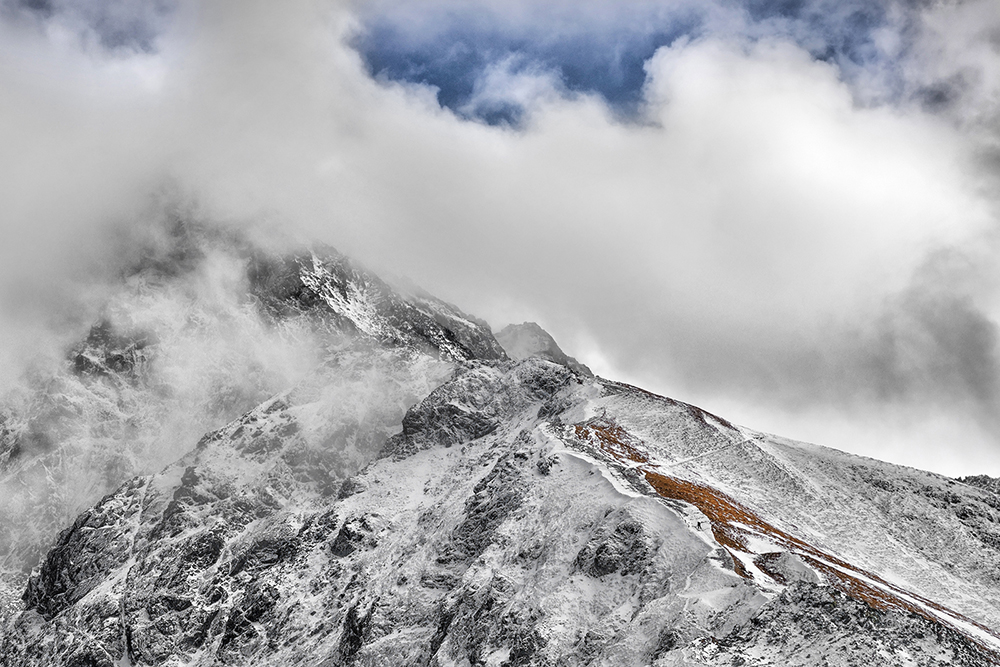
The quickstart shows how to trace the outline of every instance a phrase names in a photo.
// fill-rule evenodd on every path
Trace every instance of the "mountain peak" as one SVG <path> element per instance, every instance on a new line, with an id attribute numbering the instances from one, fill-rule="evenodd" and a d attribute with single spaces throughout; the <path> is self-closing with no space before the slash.
<path id="1" fill-rule="evenodd" d="M 589 368 L 572 357 L 568 356 L 559 346 L 551 335 L 538 324 L 534 322 L 525 322 L 520 324 L 510 324 L 495 335 L 497 340 L 512 359 L 521 360 L 533 357 L 539 357 L 568 367 L 586 376 L 594 375 Z"/>
<path id="2" fill-rule="evenodd" d="M 329 246 L 269 247 L 189 226 L 140 259 L 91 328 L 48 379 L 24 388 L 29 400 L 0 406 L 0 616 L 0 666 L 17 665 L 383 665 L 621 665 L 629 667 L 855 664 L 908 667 L 999 665 L 1000 504 L 988 477 L 960 481 L 751 431 L 689 404 L 594 376 L 535 322 L 511 325 L 494 335 L 485 323 L 412 286 L 396 287 Z"/>

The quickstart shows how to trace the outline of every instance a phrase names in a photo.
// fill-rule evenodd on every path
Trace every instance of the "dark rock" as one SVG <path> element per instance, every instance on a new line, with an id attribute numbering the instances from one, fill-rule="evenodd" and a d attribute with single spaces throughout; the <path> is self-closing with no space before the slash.
<path id="1" fill-rule="evenodd" d="M 218 652 L 219 657 L 225 662 L 243 664 L 252 653 L 255 645 L 268 638 L 261 637 L 258 628 L 266 627 L 266 622 L 272 613 L 280 596 L 276 588 L 270 585 L 252 584 L 233 607 L 226 622 Z"/>
<path id="2" fill-rule="evenodd" d="M 277 260 L 260 254 L 252 256 L 248 270 L 250 289 L 265 311 L 278 318 L 305 315 L 336 323 L 337 327 L 354 335 L 371 336 L 381 344 L 407 347 L 435 353 L 453 360 L 504 360 L 508 357 L 485 323 L 416 288 L 395 289 L 373 274 L 362 268 L 328 245 Z M 352 317 L 352 309 L 345 306 L 350 303 L 363 303 L 366 311 L 380 323 L 374 330 L 368 331 L 368 322 L 359 327 Z"/>
<path id="3" fill-rule="evenodd" d="M 151 333 L 143 332 L 119 332 L 107 319 L 101 319 L 92 326 L 84 342 L 69 353 L 74 372 L 80 376 L 91 377 L 114 378 L 134 382 L 142 377 L 150 360 L 149 348 L 155 340 Z"/>
<path id="4" fill-rule="evenodd" d="M 377 544 L 377 540 L 367 518 L 363 517 L 353 517 L 345 521 L 330 547 L 331 554 L 339 558 L 344 558 L 359 550 L 374 548 Z"/>
<path id="5" fill-rule="evenodd" d="M 521 478 L 523 474 L 522 466 L 514 462 L 514 455 L 499 460 L 488 474 L 481 479 L 474 488 L 474 494 L 465 504 L 465 519 L 453 530 L 450 542 L 440 560 L 444 562 L 474 558 L 482 553 L 490 544 L 498 527 L 523 503 L 523 495 Z"/>
<path id="6" fill-rule="evenodd" d="M 456 576 L 445 572 L 429 572 L 421 574 L 420 581 L 421 586 L 432 589 L 449 590 L 455 588 L 459 581 Z"/>
<path id="7" fill-rule="evenodd" d="M 591 576 L 598 578 L 618 572 L 624 575 L 639 574 L 648 566 L 652 551 L 651 542 L 640 522 L 626 517 L 609 531 L 604 528 L 598 530 L 579 553 L 575 562 L 577 567 Z"/>
<path id="8" fill-rule="evenodd" d="M 251 574 L 257 573 L 261 570 L 294 560 L 301 546 L 300 537 L 292 535 L 285 536 L 265 536 L 256 539 L 232 560 L 230 567 L 230 574 L 234 576 L 245 571 Z"/>
<path id="9" fill-rule="evenodd" d="M 979 488 L 984 489 L 1000 496 L 1000 478 L 993 478 L 986 475 L 977 475 L 959 478 L 957 480 L 971 486 L 975 486 Z"/>
<path id="10" fill-rule="evenodd" d="M 343 500 L 358 493 L 365 491 L 367 487 L 361 482 L 355 478 L 351 477 L 343 481 L 339 489 L 337 496 L 338 500 Z"/>
<path id="11" fill-rule="evenodd" d="M 502 370 L 484 366 L 460 369 L 452 381 L 438 388 L 425 399 L 409 410 L 403 420 L 403 431 L 388 440 L 381 454 L 398 459 L 434 446 L 450 447 L 483 437 L 495 431 L 504 417 L 536 403 L 546 401 L 570 383 L 573 373 L 564 367 L 536 359 L 532 359 L 515 366 L 506 375 Z"/>
<path id="12" fill-rule="evenodd" d="M 224 537 L 213 531 L 207 531 L 189 539 L 181 548 L 181 557 L 183 561 L 198 569 L 205 569 L 215 564 L 219 559 L 225 544 Z"/>
<path id="13" fill-rule="evenodd" d="M 345 616 L 339 647 L 339 662 L 334 664 L 349 665 L 367 640 L 370 630 L 374 605 L 369 605 L 367 609 L 362 612 L 360 604 L 351 607 Z"/>
<path id="14" fill-rule="evenodd" d="M 879 610 L 829 587 L 801 581 L 790 586 L 773 601 L 763 607 L 753 619 L 717 642 L 719 647 L 735 658 L 754 649 L 758 651 L 765 649 L 776 665 L 787 659 L 787 664 L 809 665 L 809 650 L 821 655 L 847 654 L 857 656 L 873 656 L 889 647 L 906 647 L 919 665 L 939 665 L 934 657 L 922 658 L 921 642 L 928 646 L 935 644 L 944 645 L 950 655 L 948 664 L 958 667 L 983 667 L 996 663 L 995 658 L 969 639 L 956 631 L 912 613 Z M 845 638 L 850 638 L 851 646 L 844 646 Z"/>
<path id="15" fill-rule="evenodd" d="M 63 531 L 37 573 L 30 578 L 23 598 L 27 608 L 36 610 L 46 618 L 50 619 L 83 597 L 109 573 L 129 559 L 135 527 L 131 523 L 131 516 L 139 511 L 142 493 L 149 481 L 144 478 L 137 478 L 80 516 L 69 529 Z"/>

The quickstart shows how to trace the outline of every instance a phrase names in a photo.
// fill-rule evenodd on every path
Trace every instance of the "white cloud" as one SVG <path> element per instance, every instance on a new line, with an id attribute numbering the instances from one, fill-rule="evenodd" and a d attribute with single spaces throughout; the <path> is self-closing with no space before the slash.
<path id="1" fill-rule="evenodd" d="M 144 195 L 168 177 L 208 215 L 228 219 L 265 217 L 290 221 L 381 269 L 408 274 L 434 292 L 494 321 L 540 319 L 560 340 L 589 340 L 597 366 L 640 378 L 682 399 L 714 401 L 773 424 L 791 423 L 803 405 L 824 405 L 810 421 L 838 434 L 871 417 L 852 400 L 857 394 L 904 412 L 938 400 L 931 388 L 879 397 L 868 374 L 833 371 L 863 363 L 872 343 L 871 325 L 936 247 L 976 244 L 995 222 L 992 201 L 972 158 L 983 142 L 946 117 L 907 106 L 862 106 L 833 65 L 814 61 L 798 47 L 777 37 L 751 42 L 730 36 L 682 42 L 660 50 L 648 64 L 647 123 L 624 124 L 594 95 L 566 96 L 555 81 L 539 72 L 483 79 L 482 100 L 501 91 L 528 104 L 527 124 L 521 131 L 468 122 L 439 107 L 427 87 L 373 81 L 345 40 L 357 23 L 350 4 L 292 3 L 228 2 L 185 6 L 158 54 L 124 62 L 120 56 L 70 52 L 19 32 L 3 47 L 1 140 L 17 148 L 0 161 L 0 195 L 11 277 L 57 268 L 78 242 L 59 244 L 106 220 L 135 215 Z M 984 286 L 971 300 L 992 321 L 992 291 Z M 941 40 L 951 46 L 971 30 L 942 19 L 953 32 Z M 956 420 L 973 412 L 962 399 L 946 406 Z M 993 62 L 985 45 L 974 65 L 986 73 Z M 942 56 L 961 70 L 966 50 Z M 995 109 L 988 92 L 980 92 L 977 109 Z M 875 441 L 864 450 L 879 457 Z"/>

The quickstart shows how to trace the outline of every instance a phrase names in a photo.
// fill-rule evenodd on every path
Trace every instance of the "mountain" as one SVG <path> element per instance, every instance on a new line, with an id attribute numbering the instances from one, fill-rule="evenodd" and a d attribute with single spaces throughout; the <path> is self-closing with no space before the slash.
<path id="1" fill-rule="evenodd" d="M 203 281 L 207 264 L 230 267 L 230 294 L 212 308 L 188 304 L 198 316 L 162 330 L 124 328 L 121 315 L 96 324 L 60 367 L 95 393 L 100 388 L 170 414 L 179 397 L 159 387 L 170 378 L 171 346 L 191 338 L 191 320 L 212 336 L 253 325 L 254 337 L 309 353 L 307 370 L 295 376 L 262 371 L 253 388 L 289 383 L 190 444 L 176 443 L 176 461 L 127 478 L 66 523 L 26 578 L 20 605 L 7 610 L 0 647 L 0 665 L 553 665 L 951 665 L 1000 665 L 1000 498 L 994 489 L 757 432 L 687 404 L 584 372 L 533 326 L 525 324 L 494 337 L 486 324 L 426 294 L 394 287 L 330 248 L 271 250 L 207 230 L 174 234 L 201 253 L 180 270 L 160 271 L 145 297 L 162 306 L 173 286 Z M 15 475 L 64 448 L 85 449 L 79 436 L 60 441 L 52 428 L 45 446 L 28 443 L 23 429 L 8 436 L 6 471 Z M 213 419 L 242 408 L 241 400 L 221 401 Z M 77 416 L 65 430 L 72 436 L 85 424 Z M 104 447 L 126 447 L 125 437 L 101 442 Z M 184 292 L 201 299 L 216 289 Z"/>
<path id="2" fill-rule="evenodd" d="M 586 376 L 593 376 L 589 368 L 572 357 L 566 355 L 549 333 L 536 323 L 532 322 L 525 322 L 521 324 L 510 324 L 496 334 L 496 338 L 510 358 L 520 361 L 530 357 L 536 357 L 544 359 L 566 366 L 579 373 Z"/>
<path id="3" fill-rule="evenodd" d="M 393 411 L 387 427 L 391 431 L 409 407 L 442 381 L 453 364 L 470 359 L 499 360 L 507 358 L 487 325 L 424 293 L 398 291 L 328 246 L 276 250 L 225 227 L 174 221 L 157 227 L 126 260 L 100 306 L 95 323 L 86 325 L 58 362 L 36 370 L 0 402 L 0 516 L 0 608 L 9 605 L 56 535 L 84 509 L 135 475 L 153 473 L 191 449 L 201 436 L 228 423 L 267 399 L 305 379 L 333 387 L 344 381 L 344 367 L 365 374 Z"/>

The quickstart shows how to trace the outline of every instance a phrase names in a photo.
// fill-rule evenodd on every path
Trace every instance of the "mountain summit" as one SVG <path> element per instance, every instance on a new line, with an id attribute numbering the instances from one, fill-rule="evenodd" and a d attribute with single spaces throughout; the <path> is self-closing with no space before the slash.
<path id="1" fill-rule="evenodd" d="M 521 324 L 510 324 L 496 334 L 496 338 L 510 357 L 519 361 L 532 357 L 536 357 L 548 360 L 558 364 L 564 365 L 585 376 L 593 376 L 589 368 L 572 357 L 566 355 L 549 333 L 536 323 L 532 322 L 525 322 Z"/>
<path id="2" fill-rule="evenodd" d="M 21 586 L 21 600 L 5 611 L 0 665 L 295 665 L 698 666 L 747 665 L 1000 665 L 1000 498 L 993 489 L 753 431 L 691 405 L 593 375 L 532 323 L 505 328 L 495 338 L 485 323 L 429 295 L 398 290 L 331 248 L 268 249 L 239 236 L 187 225 L 171 232 L 165 245 L 123 273 L 124 288 L 110 296 L 100 318 L 43 381 L 25 385 L 32 401 L 8 402 L 3 413 L 3 481 L 14 511 L 2 514 L 10 586 Z M 73 499 L 57 492 L 64 483 L 80 491 Z M 57 533 L 55 518 L 73 513 Z"/>

